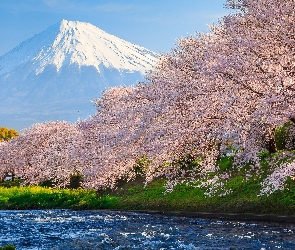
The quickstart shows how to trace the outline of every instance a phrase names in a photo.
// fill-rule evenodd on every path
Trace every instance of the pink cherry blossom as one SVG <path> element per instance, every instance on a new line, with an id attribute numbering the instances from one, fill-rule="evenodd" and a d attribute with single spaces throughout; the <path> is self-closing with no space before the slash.
<path id="1" fill-rule="evenodd" d="M 175 185 L 184 182 L 192 184 L 198 180 L 206 179 L 209 173 L 217 171 L 216 161 L 231 142 L 236 149 L 235 162 L 239 167 L 252 160 L 253 166 L 252 172 L 259 171 L 259 153 L 263 150 L 275 151 L 274 132 L 276 127 L 292 120 L 295 108 L 294 96 L 295 66 L 294 60 L 295 42 L 295 2 L 291 0 L 228 0 L 226 6 L 237 9 L 233 13 L 221 19 L 217 25 L 212 25 L 209 34 L 198 33 L 194 36 L 179 39 L 177 45 L 168 53 L 162 55 L 154 69 L 149 73 L 147 82 L 138 84 L 133 87 L 117 87 L 106 90 L 101 97 L 95 101 L 98 112 L 85 121 L 79 121 L 75 125 L 59 122 L 52 122 L 36 125 L 30 128 L 17 138 L 0 145 L 0 171 L 14 170 L 29 183 L 33 184 L 49 178 L 56 180 L 57 186 L 65 186 L 69 181 L 70 174 L 77 172 L 83 175 L 82 185 L 86 188 L 102 189 L 107 187 L 114 188 L 119 179 L 131 180 L 136 177 L 134 170 L 137 161 L 142 158 L 148 159 L 148 163 L 144 170 L 147 182 L 161 176 L 168 178 L 167 190 L 172 190 Z M 287 176 L 293 175 L 290 165 L 274 170 L 273 176 L 279 175 L 282 184 Z M 214 193 L 213 184 L 223 185 L 226 176 L 216 174 L 210 187 Z M 265 185 L 275 189 L 279 186 L 270 175 Z M 198 162 L 193 169 L 189 164 L 192 159 Z"/>

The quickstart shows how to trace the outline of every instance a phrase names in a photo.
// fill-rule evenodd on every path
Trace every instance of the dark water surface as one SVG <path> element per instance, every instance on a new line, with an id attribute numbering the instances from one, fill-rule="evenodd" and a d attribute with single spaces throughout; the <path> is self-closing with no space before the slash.
<path id="1" fill-rule="evenodd" d="M 61 210 L 31 210 L 29 211 L 0 211 L 0 245 L 14 244 L 19 249 L 63 249 L 67 250 L 74 249 L 122 249 L 126 250 L 132 249 L 208 249 L 295 249 L 295 224 L 289 224 L 225 221 L 209 219 L 197 219 L 123 212 L 105 212 Z"/>

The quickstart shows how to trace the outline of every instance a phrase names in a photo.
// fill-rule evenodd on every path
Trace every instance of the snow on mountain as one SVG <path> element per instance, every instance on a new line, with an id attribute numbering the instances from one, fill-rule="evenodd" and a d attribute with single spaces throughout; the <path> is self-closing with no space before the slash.
<path id="1" fill-rule="evenodd" d="M 145 72 L 151 69 L 157 60 L 157 54 L 149 50 L 131 43 L 109 34 L 91 24 L 75 21 L 62 20 L 61 22 L 51 26 L 44 31 L 25 41 L 12 50 L 0 57 L 0 126 L 8 126 L 19 129 L 37 122 L 48 120 L 67 120 L 72 122 L 76 121 L 78 117 L 85 118 L 94 113 L 95 109 L 90 101 L 100 96 L 107 87 L 135 84 L 139 81 L 143 81 Z"/>

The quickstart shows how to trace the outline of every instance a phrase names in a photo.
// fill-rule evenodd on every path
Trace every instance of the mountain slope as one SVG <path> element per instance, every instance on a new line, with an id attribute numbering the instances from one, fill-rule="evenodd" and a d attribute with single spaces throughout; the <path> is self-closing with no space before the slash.
<path id="1" fill-rule="evenodd" d="M 91 100 L 100 96 L 102 91 L 111 86 L 135 84 L 144 79 L 145 72 L 150 69 L 157 59 L 155 53 L 144 48 L 133 44 L 111 35 L 88 23 L 77 22 L 62 20 L 61 22 L 51 26 L 41 33 L 25 41 L 11 51 L 0 57 L 0 107 L 0 125 L 13 127 L 19 129 L 30 125 L 36 122 L 41 122 L 47 120 L 67 120 L 73 122 L 79 117 L 84 119 L 95 112 Z"/>

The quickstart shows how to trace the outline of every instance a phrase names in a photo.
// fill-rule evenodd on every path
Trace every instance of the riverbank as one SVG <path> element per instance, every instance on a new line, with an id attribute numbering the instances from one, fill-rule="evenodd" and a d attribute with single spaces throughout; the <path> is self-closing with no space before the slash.
<path id="1" fill-rule="evenodd" d="M 161 180 L 151 184 L 144 188 L 138 185 L 127 188 L 125 187 L 116 191 L 117 199 L 110 209 L 119 209 L 142 212 L 153 213 L 177 216 L 208 218 L 248 221 L 254 220 L 263 221 L 290 222 L 295 222 L 295 206 L 293 197 L 293 192 L 289 190 L 279 191 L 269 196 L 265 196 L 261 197 L 257 196 L 257 191 L 249 186 L 237 186 L 236 193 L 227 196 L 219 197 L 207 197 L 202 189 L 189 187 L 185 185 L 178 185 L 172 193 L 165 193 L 165 189 L 162 186 Z"/>
<path id="2" fill-rule="evenodd" d="M 4 210 L 37 209 L 70 209 L 79 210 L 102 209 L 113 209 L 141 211 L 157 211 L 169 213 L 172 211 L 178 211 L 173 213 L 185 214 L 194 213 L 201 216 L 208 213 L 215 214 L 220 217 L 220 214 L 233 214 L 225 217 L 245 216 L 247 213 L 249 218 L 256 214 L 255 220 L 261 218 L 264 214 L 266 219 L 275 216 L 295 216 L 295 180 L 289 177 L 286 180 L 282 189 L 278 189 L 268 194 L 261 194 L 262 187 L 261 184 L 265 178 L 270 172 L 270 166 L 261 162 L 260 175 L 255 174 L 249 175 L 251 167 L 246 165 L 242 168 L 234 167 L 229 157 L 224 157 L 219 163 L 219 172 L 209 173 L 207 179 L 198 181 L 193 185 L 179 184 L 175 186 L 172 192 L 167 192 L 165 187 L 167 180 L 163 178 L 159 178 L 144 186 L 145 178 L 140 176 L 135 180 L 129 182 L 122 180 L 115 189 L 111 190 L 106 189 L 100 191 L 80 189 L 57 189 L 48 187 L 32 186 L 20 187 L 18 182 L 8 182 L 0 184 L 0 209 Z M 211 182 L 217 176 L 230 176 L 226 179 L 219 178 L 217 182 Z M 284 217 L 279 217 L 277 221 L 281 220 L 284 221 Z M 206 182 L 211 183 L 207 185 L 201 184 Z"/>
<path id="3" fill-rule="evenodd" d="M 100 209 L 125 210 L 172 215 L 176 216 L 197 217 L 226 219 L 275 221 L 282 222 L 295 221 L 295 203 L 293 190 L 278 191 L 268 196 L 257 196 L 257 191 L 250 185 L 237 185 L 235 192 L 221 197 L 217 196 L 211 197 L 206 196 L 201 188 L 193 188 L 184 184 L 176 186 L 173 192 L 166 194 L 164 186 L 166 180 L 160 179 L 151 183 L 144 187 L 142 180 L 126 183 L 116 190 L 109 190 L 98 192 L 93 190 L 75 189 L 59 189 L 40 187 L 0 187 L 0 209 L 5 210 L 40 209 L 63 209 L 86 210 Z"/>
<path id="4" fill-rule="evenodd" d="M 0 250 L 15 250 L 16 249 L 14 245 L 8 245 L 1 247 L 0 245 Z"/>

